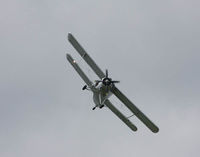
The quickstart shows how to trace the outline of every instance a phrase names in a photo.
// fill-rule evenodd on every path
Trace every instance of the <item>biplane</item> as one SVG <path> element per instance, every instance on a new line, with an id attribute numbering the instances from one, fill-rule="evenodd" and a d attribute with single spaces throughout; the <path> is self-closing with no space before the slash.
<path id="1" fill-rule="evenodd" d="M 134 115 L 146 125 L 152 132 L 157 133 L 160 129 L 137 107 L 117 88 L 115 84 L 120 82 L 119 81 L 113 80 L 108 75 L 108 70 L 105 71 L 105 73 L 103 72 L 89 55 L 79 43 L 71 33 L 69 33 L 68 36 L 68 40 L 77 51 L 79 54 L 91 68 L 94 72 L 99 78 L 99 80 L 95 80 L 93 83 L 81 69 L 77 63 L 71 56 L 70 54 L 66 54 L 67 59 L 86 84 L 86 85 L 83 86 L 82 90 L 88 90 L 92 92 L 93 92 L 93 100 L 95 104 L 93 108 L 94 111 L 97 108 L 102 108 L 105 106 L 108 108 L 126 124 L 131 130 L 136 131 L 137 131 L 137 127 L 123 114 L 111 103 L 109 99 L 111 95 L 115 95 L 133 114 Z"/>

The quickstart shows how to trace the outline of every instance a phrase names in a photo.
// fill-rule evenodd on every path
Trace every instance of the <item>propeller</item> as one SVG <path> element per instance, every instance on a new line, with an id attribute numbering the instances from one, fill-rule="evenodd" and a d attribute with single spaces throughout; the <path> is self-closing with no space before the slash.
<path id="1" fill-rule="evenodd" d="M 101 82 L 107 87 L 107 91 L 108 91 L 108 87 L 112 84 L 118 83 L 121 81 L 115 81 L 117 80 L 114 81 L 110 78 L 108 76 L 108 71 L 106 68 L 105 77 L 101 80 L 95 80 L 96 84 L 99 85 L 97 84 Z"/>

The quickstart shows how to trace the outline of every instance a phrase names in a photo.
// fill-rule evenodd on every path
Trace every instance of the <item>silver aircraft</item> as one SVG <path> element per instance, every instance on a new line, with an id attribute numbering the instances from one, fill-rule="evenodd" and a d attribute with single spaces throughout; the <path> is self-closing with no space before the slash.
<path id="1" fill-rule="evenodd" d="M 79 66 L 73 58 L 68 54 L 66 55 L 67 59 L 71 64 L 86 84 L 82 89 L 83 90 L 89 90 L 93 92 L 93 100 L 95 104 L 95 106 L 93 110 L 97 107 L 101 108 L 105 106 L 106 106 L 128 126 L 131 130 L 136 131 L 137 131 L 137 127 L 126 117 L 110 102 L 108 98 L 113 94 L 135 115 L 139 119 L 153 132 L 156 133 L 159 131 L 159 128 L 144 114 L 119 90 L 115 85 L 115 83 L 119 83 L 119 81 L 112 80 L 108 75 L 108 70 L 104 73 L 97 65 L 93 60 L 78 42 L 70 32 L 68 35 L 68 40 L 86 62 L 96 74 L 100 79 L 101 80 L 95 80 L 93 83 L 80 68 Z"/>

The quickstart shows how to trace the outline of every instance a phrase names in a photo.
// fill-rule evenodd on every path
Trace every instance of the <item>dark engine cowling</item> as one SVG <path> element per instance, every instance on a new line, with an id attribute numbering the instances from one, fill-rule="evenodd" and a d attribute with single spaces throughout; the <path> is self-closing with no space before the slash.
<path id="1" fill-rule="evenodd" d="M 104 78 L 102 82 L 105 86 L 109 86 L 112 82 L 112 79 L 107 77 L 105 78 Z"/>

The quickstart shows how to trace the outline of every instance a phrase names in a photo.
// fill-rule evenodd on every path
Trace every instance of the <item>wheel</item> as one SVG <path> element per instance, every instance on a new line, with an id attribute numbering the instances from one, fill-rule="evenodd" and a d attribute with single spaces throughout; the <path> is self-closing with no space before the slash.
<path id="1" fill-rule="evenodd" d="M 86 85 L 81 89 L 84 90 L 87 88 L 87 85 Z"/>
<path id="2" fill-rule="evenodd" d="M 104 105 L 102 105 L 101 104 L 100 109 L 104 107 Z"/>

